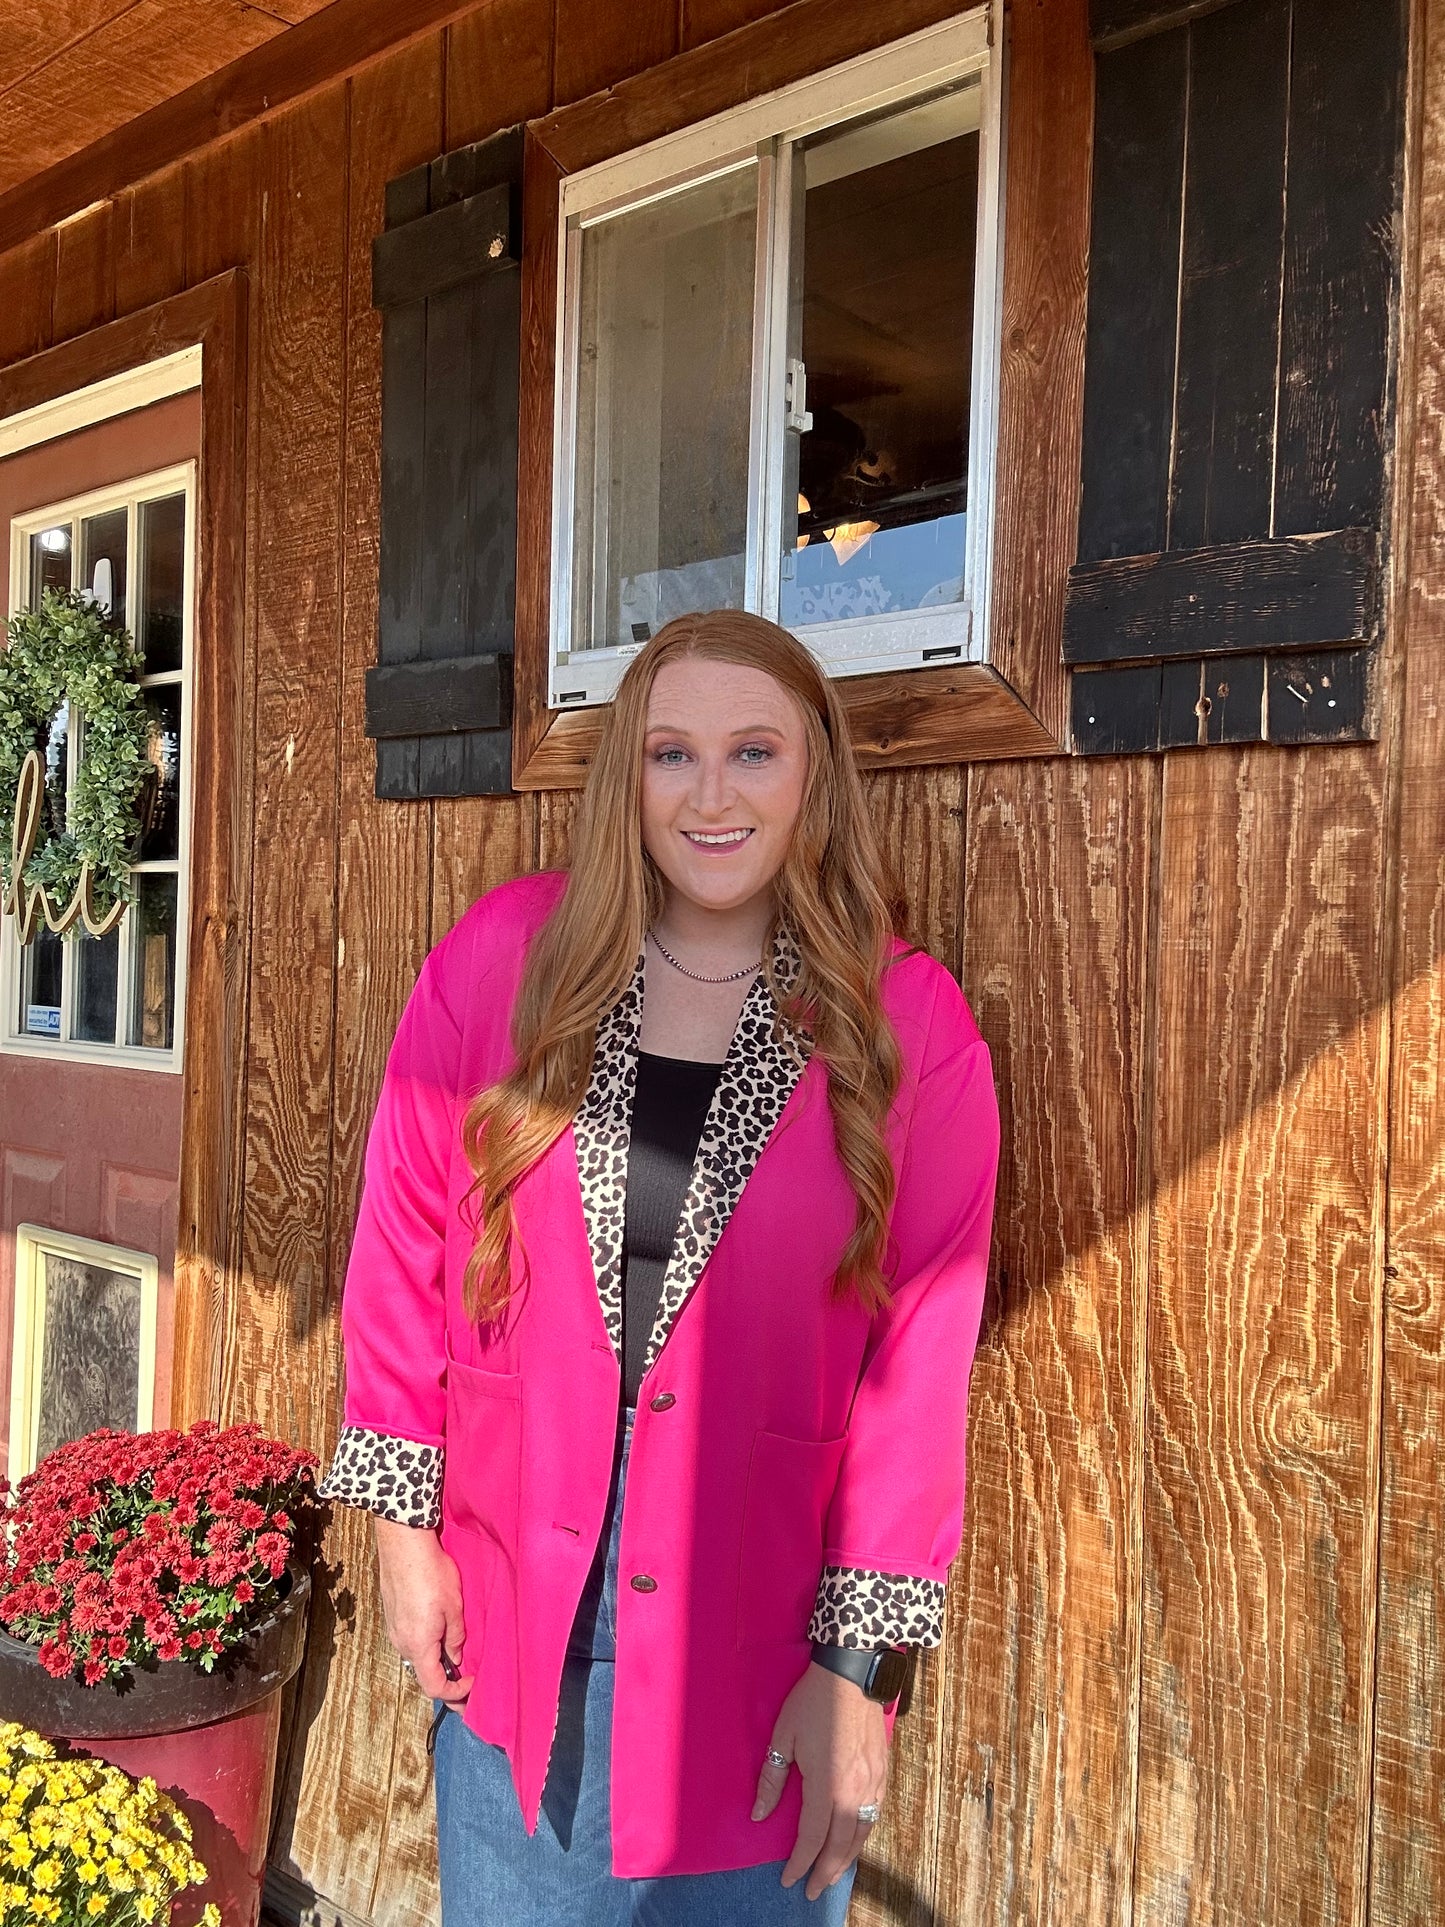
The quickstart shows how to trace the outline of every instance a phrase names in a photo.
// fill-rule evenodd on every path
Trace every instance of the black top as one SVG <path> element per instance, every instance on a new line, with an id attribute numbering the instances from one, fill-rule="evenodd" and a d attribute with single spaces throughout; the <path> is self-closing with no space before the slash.
<path id="1" fill-rule="evenodd" d="M 624 1406 L 636 1406 L 644 1360 L 701 1132 L 722 1067 L 721 1063 L 687 1060 L 639 1051 L 628 1163 L 623 1250 L 623 1301 L 624 1347 L 622 1397 Z"/>

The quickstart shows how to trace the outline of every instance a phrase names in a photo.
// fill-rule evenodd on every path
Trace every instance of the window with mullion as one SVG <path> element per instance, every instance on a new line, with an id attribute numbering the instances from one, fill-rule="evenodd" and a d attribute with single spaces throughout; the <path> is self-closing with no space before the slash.
<path id="1" fill-rule="evenodd" d="M 3 1032 L 9 1047 L 99 1057 L 121 1055 L 129 1062 L 176 1068 L 176 1021 L 185 809 L 190 773 L 183 767 L 188 730 L 187 653 L 192 593 L 192 470 L 186 466 L 25 518 L 14 530 L 12 580 L 18 602 L 35 607 L 45 587 L 81 587 L 119 622 L 127 624 L 144 653 L 143 699 L 151 720 L 150 755 L 156 772 L 142 802 L 142 825 L 132 869 L 138 897 L 107 936 L 95 938 L 83 929 L 63 939 L 45 927 L 22 949 L 10 919 L 4 935 L 9 992 Z M 61 828 L 84 749 L 84 717 L 65 704 L 49 726 L 46 806 L 55 826 Z"/>
<path id="2" fill-rule="evenodd" d="M 553 706 L 607 700 L 628 657 L 672 615 L 717 606 L 755 609 L 792 627 L 834 673 L 851 674 L 980 656 L 991 531 L 998 145 L 995 83 L 981 13 L 951 22 L 563 182 L 552 595 Z"/>

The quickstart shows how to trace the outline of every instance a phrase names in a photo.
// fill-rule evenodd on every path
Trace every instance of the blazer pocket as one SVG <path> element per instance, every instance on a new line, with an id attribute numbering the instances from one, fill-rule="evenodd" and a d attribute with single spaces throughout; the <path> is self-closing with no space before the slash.
<path id="1" fill-rule="evenodd" d="M 755 1435 L 747 1479 L 740 1556 L 737 1614 L 737 1642 L 740 1649 L 763 1644 L 804 1643 L 821 1572 L 826 1519 L 847 1435 L 827 1440 L 803 1440 L 760 1430 Z"/>
<path id="2" fill-rule="evenodd" d="M 448 1352 L 446 1398 L 446 1452 L 442 1502 L 444 1514 L 459 1528 L 482 1533 L 514 1564 L 517 1556 L 521 1476 L 522 1382 L 519 1374 L 494 1372 L 457 1362 Z"/>

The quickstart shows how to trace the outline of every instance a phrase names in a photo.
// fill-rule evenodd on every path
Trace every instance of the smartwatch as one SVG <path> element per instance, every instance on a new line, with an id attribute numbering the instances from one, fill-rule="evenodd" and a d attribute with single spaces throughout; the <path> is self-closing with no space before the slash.
<path id="1" fill-rule="evenodd" d="M 885 1704 L 898 1696 L 912 1673 L 914 1662 L 914 1651 L 888 1648 L 873 1650 L 846 1648 L 825 1643 L 811 1642 L 812 1661 L 856 1683 L 868 1698 Z"/>

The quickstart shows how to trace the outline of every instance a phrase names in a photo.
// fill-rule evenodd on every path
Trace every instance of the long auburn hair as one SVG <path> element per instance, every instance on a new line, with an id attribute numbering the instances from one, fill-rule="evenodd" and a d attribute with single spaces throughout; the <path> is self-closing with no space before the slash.
<path id="1" fill-rule="evenodd" d="M 742 664 L 768 673 L 794 697 L 803 715 L 809 759 L 803 797 L 785 859 L 774 879 L 775 913 L 764 943 L 763 967 L 785 1026 L 802 1035 L 824 1064 L 837 1150 L 856 1199 L 856 1221 L 833 1278 L 835 1300 L 852 1292 L 870 1313 L 890 1300 L 883 1267 L 897 1176 L 882 1132 L 902 1074 L 898 1041 L 881 1003 L 880 982 L 891 934 L 906 931 L 902 899 L 872 828 L 840 698 L 808 650 L 786 630 L 754 614 L 720 611 L 672 619 L 644 645 L 621 679 L 582 798 L 567 883 L 559 904 L 529 945 L 512 1017 L 513 1070 L 473 1098 L 463 1119 L 462 1143 L 476 1176 L 466 1198 L 480 1194 L 480 1228 L 463 1275 L 466 1313 L 479 1322 L 496 1317 L 509 1300 L 515 1186 L 575 1117 L 586 1091 L 600 1018 L 624 994 L 645 935 L 664 907 L 664 880 L 643 845 L 639 820 L 642 760 L 652 682 L 663 665 L 685 658 Z M 801 965 L 789 994 L 773 980 L 773 937 L 782 919 L 797 942 Z"/>

